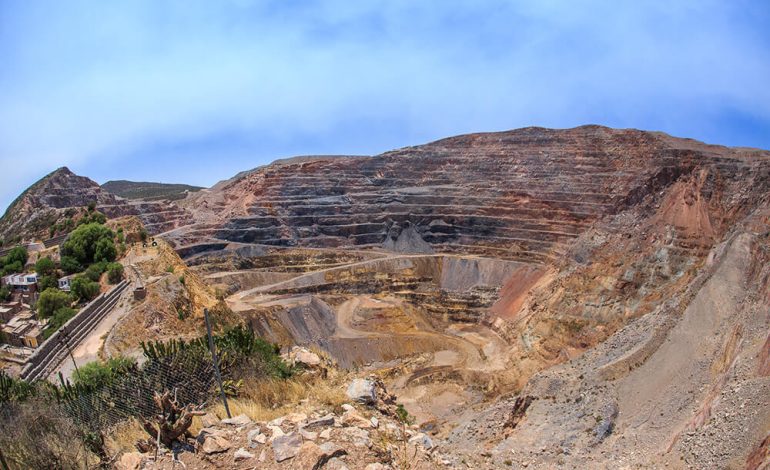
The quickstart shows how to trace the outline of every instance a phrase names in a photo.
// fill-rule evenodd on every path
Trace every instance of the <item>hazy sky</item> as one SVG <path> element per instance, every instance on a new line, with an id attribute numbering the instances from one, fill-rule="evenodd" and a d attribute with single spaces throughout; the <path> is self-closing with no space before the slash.
<path id="1" fill-rule="evenodd" d="M 23 188 L 63 164 L 101 183 L 113 178 L 207 185 L 278 158 L 301 154 L 370 154 L 467 132 L 502 130 L 526 126 L 569 127 L 588 123 L 658 130 L 715 143 L 770 148 L 770 3 L 766 0 L 503 1 L 335 0 L 327 1 L 171 0 L 0 0 L 0 212 Z"/>

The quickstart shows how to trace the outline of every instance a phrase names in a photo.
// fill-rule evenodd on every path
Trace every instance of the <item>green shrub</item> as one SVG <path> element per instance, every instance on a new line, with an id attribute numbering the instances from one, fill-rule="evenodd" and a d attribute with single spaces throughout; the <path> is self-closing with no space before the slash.
<path id="1" fill-rule="evenodd" d="M 56 331 L 62 327 L 69 320 L 76 315 L 77 311 L 68 307 L 60 307 L 49 320 L 49 322 L 43 332 L 44 339 L 47 339 Z"/>
<path id="2" fill-rule="evenodd" d="M 6 301 L 10 300 L 11 296 L 11 292 L 9 288 L 7 286 L 3 286 L 1 287 L 0 288 L 0 301 Z"/>
<path id="3" fill-rule="evenodd" d="M 85 274 L 86 277 L 93 282 L 97 282 L 100 280 L 101 276 L 107 269 L 109 263 L 105 262 L 99 262 L 93 264 L 86 269 Z"/>
<path id="4" fill-rule="evenodd" d="M 3 276 L 12 274 L 17 273 L 21 273 L 24 269 L 24 265 L 17 261 L 16 261 L 3 265 L 2 274 Z"/>
<path id="5" fill-rule="evenodd" d="M 62 257 L 66 256 L 75 258 L 82 266 L 88 265 L 95 261 L 113 261 L 116 254 L 112 240 L 114 235 L 112 231 L 103 225 L 96 223 L 89 223 L 80 226 L 71 233 L 61 248 Z"/>
<path id="6" fill-rule="evenodd" d="M 115 260 L 117 256 L 117 250 L 113 241 L 111 238 L 100 238 L 97 243 L 94 254 L 94 262 L 111 262 Z"/>
<path id="7" fill-rule="evenodd" d="M 51 276 L 55 274 L 56 268 L 55 264 L 50 257 L 43 257 L 38 260 L 35 265 L 35 272 L 40 276 Z"/>
<path id="8" fill-rule="evenodd" d="M 8 254 L 4 258 L 4 264 L 10 264 L 16 262 L 24 266 L 28 260 L 28 253 L 25 247 L 18 246 L 11 249 Z"/>
<path id="9" fill-rule="evenodd" d="M 63 307 L 68 307 L 71 303 L 72 300 L 70 295 L 55 288 L 48 288 L 41 293 L 36 304 L 37 314 L 43 318 L 47 318 L 53 315 L 58 310 Z"/>
<path id="10" fill-rule="evenodd" d="M 45 275 L 47 276 L 42 276 L 38 277 L 38 281 L 37 282 L 39 291 L 43 291 L 49 288 L 58 288 L 58 281 L 56 277 L 49 275 Z"/>
<path id="11" fill-rule="evenodd" d="M 175 272 L 174 271 L 174 266 L 170 265 L 168 265 L 166 269 L 166 272 L 171 273 Z"/>
<path id="12" fill-rule="evenodd" d="M 72 294 L 80 301 L 89 301 L 95 298 L 100 293 L 100 287 L 99 283 L 92 281 L 85 276 L 79 275 L 72 279 L 70 285 Z"/>
<path id="13" fill-rule="evenodd" d="M 414 420 L 409 414 L 402 404 L 398 404 L 396 410 L 396 416 L 399 421 L 404 424 L 408 425 L 412 424 Z"/>
<path id="14" fill-rule="evenodd" d="M 0 403 L 5 403 L 13 401 L 17 402 L 26 400 L 34 394 L 35 390 L 33 386 L 25 381 L 19 379 L 15 379 L 7 375 L 5 371 L 0 370 Z"/>
<path id="15" fill-rule="evenodd" d="M 17 246 L 11 249 L 8 254 L 0 259 L 0 274 L 5 275 L 20 273 L 24 270 L 24 267 L 28 259 L 28 253 L 26 248 Z"/>
<path id="16" fill-rule="evenodd" d="M 79 272 L 83 270 L 83 266 L 78 262 L 78 260 L 71 256 L 62 256 L 60 263 L 61 268 L 65 273 L 69 274 L 73 274 Z"/>
<path id="17" fill-rule="evenodd" d="M 124 269 L 123 265 L 119 263 L 113 262 L 107 266 L 108 279 L 111 284 L 117 284 L 123 279 L 124 275 Z"/>
<path id="18" fill-rule="evenodd" d="M 124 357 L 114 357 L 103 363 L 97 361 L 91 362 L 80 368 L 73 376 L 73 383 L 77 386 L 81 386 L 93 390 L 99 389 L 113 381 L 116 377 L 127 372 L 135 367 L 136 363 L 133 359 Z"/>

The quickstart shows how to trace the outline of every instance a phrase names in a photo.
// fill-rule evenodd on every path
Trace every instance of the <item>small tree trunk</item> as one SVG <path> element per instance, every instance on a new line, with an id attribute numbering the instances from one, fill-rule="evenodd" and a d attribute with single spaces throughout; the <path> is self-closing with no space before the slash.
<path id="1" fill-rule="evenodd" d="M 168 390 L 162 394 L 155 393 L 154 398 L 155 403 L 161 412 L 153 418 L 155 422 L 142 418 L 140 418 L 143 427 L 150 437 L 147 441 L 141 441 L 137 443 L 137 448 L 141 451 L 145 451 L 149 448 L 153 448 L 157 446 L 155 442 L 159 438 L 160 443 L 171 450 L 173 443 L 186 433 L 192 424 L 193 417 L 205 414 L 203 411 L 195 411 L 191 404 L 184 407 L 179 407 L 175 400 L 171 399 L 171 394 Z"/>

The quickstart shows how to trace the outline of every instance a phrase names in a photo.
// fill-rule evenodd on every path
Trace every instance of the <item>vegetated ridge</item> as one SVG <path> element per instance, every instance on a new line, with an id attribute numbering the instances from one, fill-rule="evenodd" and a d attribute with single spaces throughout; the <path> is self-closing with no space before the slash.
<path id="1" fill-rule="evenodd" d="M 176 200 L 185 198 L 188 193 L 199 191 L 202 187 L 183 184 L 176 184 L 149 182 L 136 182 L 124 180 L 109 181 L 101 185 L 102 189 L 121 197 L 128 199 L 161 200 Z"/>

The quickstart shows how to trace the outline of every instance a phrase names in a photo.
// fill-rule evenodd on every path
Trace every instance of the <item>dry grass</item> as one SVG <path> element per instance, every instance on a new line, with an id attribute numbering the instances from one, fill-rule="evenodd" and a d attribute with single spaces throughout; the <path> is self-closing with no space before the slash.
<path id="1" fill-rule="evenodd" d="M 120 424 L 105 436 L 105 446 L 109 455 L 115 455 L 123 453 L 136 451 L 135 444 L 140 439 L 147 438 L 147 434 L 136 419 L 131 419 Z"/>
<path id="2" fill-rule="evenodd" d="M 283 380 L 278 379 L 260 380 L 254 380 L 245 382 L 237 398 L 228 398 L 228 404 L 232 415 L 245 414 L 255 421 L 267 421 L 290 413 L 322 407 L 333 409 L 339 409 L 346 400 L 343 386 L 340 380 L 332 378 L 328 379 L 319 379 L 307 376 L 302 376 L 295 378 Z M 220 417 L 226 417 L 224 406 L 218 402 L 210 411 Z"/>

